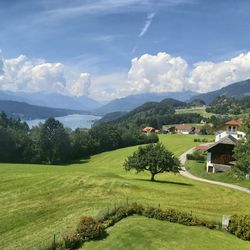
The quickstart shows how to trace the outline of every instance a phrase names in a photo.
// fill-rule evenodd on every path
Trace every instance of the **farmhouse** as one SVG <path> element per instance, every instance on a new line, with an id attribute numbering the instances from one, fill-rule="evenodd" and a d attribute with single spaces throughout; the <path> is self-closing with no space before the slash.
<path id="1" fill-rule="evenodd" d="M 216 142 L 207 149 L 207 158 L 206 171 L 209 172 L 213 173 L 218 172 L 223 172 L 229 170 L 233 164 L 234 164 L 235 160 L 233 156 L 233 150 L 237 141 L 237 139 L 231 135 L 228 135 Z"/>
<path id="2" fill-rule="evenodd" d="M 188 134 L 198 134 L 200 133 L 200 129 L 198 129 L 192 126 L 192 124 L 177 124 L 173 125 L 168 125 L 170 126 L 164 125 L 162 128 L 163 132 L 168 133 L 175 134 L 173 133 Z"/>
<path id="3" fill-rule="evenodd" d="M 245 137 L 245 133 L 240 131 L 239 130 L 241 124 L 241 120 L 231 119 L 233 120 L 228 121 L 217 128 L 217 130 L 215 134 L 215 142 L 216 142 L 223 138 L 228 136 L 229 135 L 233 136 L 237 140 L 242 138 Z"/>

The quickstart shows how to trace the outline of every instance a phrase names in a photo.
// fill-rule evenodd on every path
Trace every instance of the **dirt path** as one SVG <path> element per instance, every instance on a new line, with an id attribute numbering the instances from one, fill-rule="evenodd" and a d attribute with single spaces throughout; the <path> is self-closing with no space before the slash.
<path id="1" fill-rule="evenodd" d="M 190 173 L 186 170 L 185 165 L 187 159 L 186 158 L 187 154 L 189 154 L 193 152 L 195 148 L 191 148 L 180 156 L 179 159 L 182 165 L 182 171 L 180 171 L 180 174 L 185 177 L 188 178 L 198 181 L 204 182 L 208 183 L 222 186 L 230 188 L 243 192 L 250 194 L 250 189 L 249 189 L 232 184 L 221 182 L 210 180 L 198 177 L 195 176 Z"/>

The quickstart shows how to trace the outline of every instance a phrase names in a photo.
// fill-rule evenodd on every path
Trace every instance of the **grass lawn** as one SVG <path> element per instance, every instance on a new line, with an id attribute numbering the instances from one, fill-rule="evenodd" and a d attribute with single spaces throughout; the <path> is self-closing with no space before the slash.
<path id="1" fill-rule="evenodd" d="M 231 172 L 218 173 L 212 174 L 214 173 L 207 173 L 205 170 L 205 163 L 201 163 L 196 161 L 190 160 L 188 160 L 186 165 L 189 172 L 196 176 L 211 180 L 219 181 L 233 184 L 248 188 L 250 188 L 250 180 L 246 180 L 244 177 L 240 178 L 234 177 Z"/>
<path id="2" fill-rule="evenodd" d="M 136 216 L 128 218 L 120 222 L 108 230 L 109 236 L 104 240 L 86 243 L 82 249 L 91 250 L 97 250 L 101 249 L 110 250 L 116 249 L 129 250 L 133 249 L 140 250 L 150 250 L 154 249 L 161 250 L 217 250 L 215 249 L 224 250 L 245 250 L 250 249 L 250 243 L 239 239 L 232 235 L 222 232 L 215 231 L 204 228 L 196 227 L 189 227 L 177 224 L 150 219 Z"/>
<path id="3" fill-rule="evenodd" d="M 213 115 L 215 114 L 206 112 L 206 106 L 202 106 L 200 107 L 189 108 L 181 109 L 176 109 L 176 114 L 189 113 L 197 113 L 204 117 L 209 118 Z"/>
<path id="4" fill-rule="evenodd" d="M 249 213 L 250 201 L 250 195 L 226 188 L 199 182 L 187 179 L 178 174 L 161 174 L 155 178 L 160 181 L 153 183 L 148 180 L 150 176 L 147 172 L 136 175 L 133 171 L 126 173 L 122 166 L 125 158 L 133 152 L 137 147 L 130 147 L 96 155 L 87 160 L 80 163 L 66 166 L 54 166 L 19 164 L 0 164 L 0 243 L 1 249 L 39 249 L 52 240 L 54 233 L 58 237 L 65 231 L 74 229 L 81 215 L 96 215 L 117 203 L 124 202 L 128 196 L 129 202 L 137 202 L 146 205 L 156 206 L 160 204 L 162 208 L 174 208 L 179 210 L 188 211 L 200 217 L 212 220 L 220 221 L 222 214 Z M 161 135 L 160 139 L 167 147 L 178 155 L 196 144 L 192 140 L 198 136 L 184 135 Z"/>

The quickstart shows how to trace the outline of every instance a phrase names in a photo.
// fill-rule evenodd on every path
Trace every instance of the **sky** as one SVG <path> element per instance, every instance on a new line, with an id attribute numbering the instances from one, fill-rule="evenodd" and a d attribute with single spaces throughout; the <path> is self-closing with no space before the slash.
<path id="1" fill-rule="evenodd" d="M 205 92 L 215 90 L 234 82 L 250 78 L 250 1 L 244 0 L 111 0 L 0 0 L 0 90 L 35 92 L 39 91 L 56 92 L 66 95 L 80 96 L 85 95 L 100 101 L 105 101 L 133 94 L 149 92 L 171 92 L 189 90 L 200 92 Z"/>

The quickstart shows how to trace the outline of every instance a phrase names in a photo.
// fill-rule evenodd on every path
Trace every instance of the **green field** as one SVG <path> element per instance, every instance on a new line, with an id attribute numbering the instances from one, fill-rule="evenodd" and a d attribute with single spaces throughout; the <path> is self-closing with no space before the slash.
<path id="1" fill-rule="evenodd" d="M 205 163 L 194 161 L 188 160 L 186 166 L 188 171 L 194 175 L 200 177 L 211 180 L 219 181 L 233 184 L 248 188 L 250 188 L 250 180 L 243 179 L 245 178 L 243 177 L 239 178 L 239 177 L 230 172 L 218 173 L 212 174 L 214 173 L 207 173 L 205 170 Z"/>
<path id="2" fill-rule="evenodd" d="M 163 250 L 232 250 L 243 249 L 245 250 L 250 249 L 250 243 L 239 239 L 231 235 L 225 233 L 198 227 L 191 227 L 165 222 L 155 220 L 136 216 L 124 220 L 108 230 L 109 235 L 106 239 L 99 241 L 89 242 L 84 245 L 82 249 L 91 250 L 97 250 L 101 249 L 110 250 L 116 249 L 129 250 L 133 249 L 140 250 L 152 249 Z"/>
<path id="3" fill-rule="evenodd" d="M 212 220 L 220 221 L 223 214 L 244 213 L 249 213 L 250 201 L 250 195 L 226 188 L 186 179 L 178 174 L 163 174 L 155 177 L 159 182 L 153 183 L 149 181 L 149 174 L 145 173 L 136 175 L 133 171 L 126 173 L 122 166 L 125 158 L 137 148 L 131 147 L 95 155 L 88 160 L 77 164 L 65 166 L 56 166 L 13 164 L 0 164 L 0 195 L 1 199 L 0 208 L 0 243 L 1 249 L 40 249 L 51 241 L 54 233 L 58 237 L 65 231 L 74 229 L 81 215 L 96 215 L 117 203 L 124 202 L 128 196 L 129 202 L 136 202 L 146 205 L 156 206 L 160 204 L 162 208 L 174 208 L 179 210 L 188 211 L 200 217 Z M 193 139 L 199 137 L 188 135 L 161 135 L 160 139 L 167 147 L 178 155 L 195 145 Z M 230 242 L 232 235 L 225 235 Z M 138 242 L 135 248 L 139 250 L 140 240 Z M 162 236 L 158 235 L 162 241 L 166 239 Z M 142 224 L 144 231 L 149 229 Z M 182 239 L 175 239 L 177 244 Z M 184 233 L 190 230 L 185 227 Z M 117 230 L 116 226 L 109 230 Z M 219 236 L 220 232 L 213 232 Z M 180 247 L 175 249 L 185 249 Z M 237 249 L 247 249 L 243 247 Z M 160 222 L 151 222 L 156 224 Z"/>
<path id="4" fill-rule="evenodd" d="M 214 116 L 214 114 L 206 112 L 206 106 L 202 106 L 200 107 L 196 107 L 181 109 L 176 109 L 176 114 L 191 113 L 197 113 L 206 118 L 210 118 L 213 114 Z"/>

